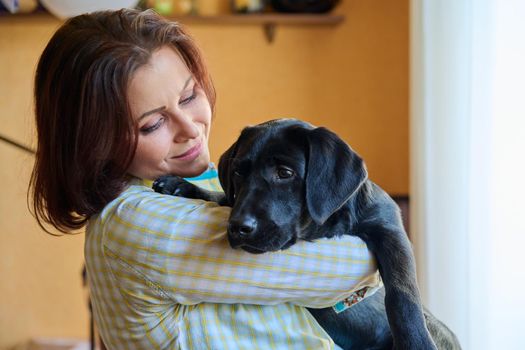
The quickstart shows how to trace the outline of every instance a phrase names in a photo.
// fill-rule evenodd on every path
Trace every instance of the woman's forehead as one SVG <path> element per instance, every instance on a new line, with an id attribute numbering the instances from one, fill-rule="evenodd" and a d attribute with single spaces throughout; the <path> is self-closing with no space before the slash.
<path id="1" fill-rule="evenodd" d="M 149 62 L 138 69 L 131 78 L 127 93 L 134 118 L 139 118 L 150 111 L 161 107 L 167 103 L 180 96 L 191 84 L 193 76 L 180 56 L 176 51 L 168 47 L 163 47 L 153 53 Z"/>

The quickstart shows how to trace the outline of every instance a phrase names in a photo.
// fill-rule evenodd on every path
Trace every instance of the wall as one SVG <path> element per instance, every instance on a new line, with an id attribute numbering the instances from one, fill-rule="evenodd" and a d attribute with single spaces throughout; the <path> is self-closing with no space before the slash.
<path id="1" fill-rule="evenodd" d="M 218 91 L 217 112 L 211 139 L 212 158 L 216 159 L 236 137 L 244 125 L 282 116 L 302 118 L 316 124 L 330 127 L 351 144 L 367 161 L 371 178 L 393 194 L 408 194 L 408 1 L 346 1 L 336 11 L 346 16 L 344 23 L 336 27 L 298 27 L 278 26 L 274 44 L 266 43 L 261 26 L 193 25 L 190 29 L 205 53 Z M 87 337 L 88 325 L 85 297 L 80 278 L 83 236 L 53 237 L 45 234 L 37 226 L 27 210 L 26 193 L 33 158 L 0 142 L 0 277 L 0 349 L 5 349 L 32 336 Z M 0 133 L 34 146 L 31 105 L 32 81 L 35 64 L 45 44 L 60 22 L 50 17 L 32 17 L 28 19 L 0 18 Z"/>
<path id="2" fill-rule="evenodd" d="M 80 278 L 83 256 L 82 248 L 83 240 L 82 234 L 72 237 L 52 237 L 43 233 L 37 226 L 27 210 L 26 193 L 32 161 L 32 157 L 4 143 L 0 143 L 0 244 L 0 338 L 0 349 L 4 349 L 31 336 L 56 336 L 60 335 L 86 337 L 88 329 L 88 315 Z M 12 20 L 0 18 L 0 130 L 5 135 L 28 144 L 32 144 L 31 100 L 33 75 L 35 63 L 46 42 L 59 22 L 51 19 Z"/>
<path id="3" fill-rule="evenodd" d="M 268 45 L 263 38 L 262 29 L 257 26 L 196 26 L 190 28 L 202 47 L 210 66 L 218 92 L 217 116 L 211 138 L 212 156 L 217 157 L 237 136 L 242 126 L 278 117 L 287 116 L 305 119 L 317 125 L 328 126 L 337 132 L 363 156 L 368 166 L 371 178 L 392 194 L 408 194 L 408 1 L 350 1 L 342 2 L 337 12 L 346 15 L 345 23 L 336 27 L 277 27 L 275 43 Z"/>

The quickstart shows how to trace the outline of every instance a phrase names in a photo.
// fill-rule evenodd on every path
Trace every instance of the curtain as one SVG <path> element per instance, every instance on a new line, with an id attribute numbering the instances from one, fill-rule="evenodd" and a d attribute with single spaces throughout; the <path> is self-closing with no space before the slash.
<path id="1" fill-rule="evenodd" d="M 418 266 L 418 277 L 424 301 L 431 311 L 454 330 L 465 349 L 525 349 L 525 263 L 522 258 L 525 253 L 525 0 L 510 0 L 411 0 L 411 171 L 411 217 L 410 229 Z"/>

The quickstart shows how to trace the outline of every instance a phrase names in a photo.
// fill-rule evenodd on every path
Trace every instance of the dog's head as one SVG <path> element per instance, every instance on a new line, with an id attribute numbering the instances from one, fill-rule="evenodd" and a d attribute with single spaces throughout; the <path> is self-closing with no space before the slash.
<path id="1" fill-rule="evenodd" d="M 235 248 L 239 247 L 251 253 L 260 253 L 288 248 L 299 239 L 308 240 L 312 238 L 304 235 L 305 227 L 313 222 L 317 225 L 321 225 L 350 199 L 368 177 L 363 161 L 348 145 L 332 132 L 325 128 L 315 128 L 306 123 L 291 119 L 280 119 L 245 128 L 238 139 L 222 156 L 219 163 L 219 177 L 229 203 L 232 207 L 228 230 L 229 243 Z"/>

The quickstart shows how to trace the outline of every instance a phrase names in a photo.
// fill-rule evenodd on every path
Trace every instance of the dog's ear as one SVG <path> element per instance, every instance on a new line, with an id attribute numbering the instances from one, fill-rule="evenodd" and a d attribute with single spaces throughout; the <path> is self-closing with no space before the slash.
<path id="1" fill-rule="evenodd" d="M 237 152 L 238 141 L 236 141 L 227 151 L 222 154 L 220 158 L 218 167 L 219 179 L 221 185 L 225 193 L 227 202 L 228 205 L 232 206 L 234 202 L 234 190 L 232 174 L 231 175 L 232 164 Z"/>
<path id="2" fill-rule="evenodd" d="M 321 127 L 308 131 L 309 152 L 306 169 L 306 197 L 307 207 L 311 216 L 316 223 L 321 225 L 336 211 L 342 207 L 367 179 L 367 171 L 363 161 L 349 146 L 334 133 L 325 128 Z"/>

